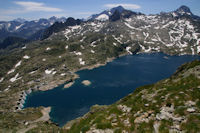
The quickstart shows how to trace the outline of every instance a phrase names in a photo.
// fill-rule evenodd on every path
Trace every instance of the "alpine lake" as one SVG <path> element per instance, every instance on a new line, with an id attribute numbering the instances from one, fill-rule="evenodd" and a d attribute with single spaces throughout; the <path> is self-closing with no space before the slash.
<path id="1" fill-rule="evenodd" d="M 182 55 L 184 56 L 171 56 L 161 53 L 153 53 L 149 54 L 143 54 L 129 55 L 118 58 L 108 63 L 104 66 L 99 67 L 91 70 L 83 70 L 76 72 L 81 78 L 76 79 L 74 84 L 68 88 L 64 88 L 64 84 L 57 87 L 53 89 L 46 91 L 40 91 L 34 92 L 27 96 L 24 106 L 24 108 L 31 107 L 37 107 L 41 106 L 48 107 L 52 107 L 50 115 L 52 121 L 59 124 L 59 126 L 63 126 L 65 124 L 69 121 L 82 116 L 88 112 L 91 106 L 96 104 L 101 105 L 108 105 L 113 103 L 133 92 L 137 87 L 145 85 L 154 83 L 160 80 L 170 77 L 176 70 L 182 64 L 196 59 L 200 60 L 200 56 Z M 85 80 L 90 80 L 91 84 L 87 86 L 81 83 Z"/>

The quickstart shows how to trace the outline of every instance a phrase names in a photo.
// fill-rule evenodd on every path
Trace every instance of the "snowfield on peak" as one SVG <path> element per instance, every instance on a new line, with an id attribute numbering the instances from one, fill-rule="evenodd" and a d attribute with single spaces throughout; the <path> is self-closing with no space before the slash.
<path id="1" fill-rule="evenodd" d="M 109 19 L 109 16 L 105 14 L 103 14 L 99 16 L 96 18 L 96 20 L 105 21 Z"/>

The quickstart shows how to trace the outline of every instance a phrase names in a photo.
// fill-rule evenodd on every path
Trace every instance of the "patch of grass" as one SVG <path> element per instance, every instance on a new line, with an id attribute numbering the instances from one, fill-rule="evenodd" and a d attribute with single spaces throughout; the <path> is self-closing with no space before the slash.
<path id="1" fill-rule="evenodd" d="M 191 133 L 196 133 L 200 131 L 200 116 L 198 115 L 190 115 L 186 123 L 184 123 L 181 125 L 181 129 L 189 131 Z"/>
<path id="2" fill-rule="evenodd" d="M 173 122 L 171 121 L 166 120 L 162 120 L 161 123 L 161 125 L 159 127 L 159 132 L 164 133 L 168 133 L 169 131 L 169 127 L 172 126 Z"/>
<path id="3" fill-rule="evenodd" d="M 89 125 L 85 125 L 85 126 L 81 128 L 81 131 L 84 133 L 90 129 L 90 126 Z"/>
<path id="4" fill-rule="evenodd" d="M 122 129 L 120 128 L 116 128 L 118 129 L 115 129 L 114 133 L 122 133 Z"/>
<path id="5" fill-rule="evenodd" d="M 142 122 L 144 123 L 140 123 L 137 128 L 137 132 L 144 133 L 148 132 L 149 133 L 153 133 L 154 129 L 153 131 L 153 125 L 148 123 Z"/>
<path id="6" fill-rule="evenodd" d="M 101 123 L 103 119 L 105 119 L 103 115 L 98 115 L 93 122 L 93 124 L 97 123 Z"/>
<path id="7" fill-rule="evenodd" d="M 114 114 L 121 115 L 122 113 L 123 112 L 116 107 L 118 106 L 112 106 L 109 110 L 109 114 Z"/>
<path id="8" fill-rule="evenodd" d="M 112 128 L 112 126 L 110 122 L 105 122 L 101 123 L 97 123 L 96 128 L 99 129 L 108 129 Z"/>
<path id="9" fill-rule="evenodd" d="M 180 116 L 184 116 L 185 114 L 184 110 L 185 112 L 185 108 L 177 108 L 177 110 L 176 108 L 174 113 L 179 115 Z"/>

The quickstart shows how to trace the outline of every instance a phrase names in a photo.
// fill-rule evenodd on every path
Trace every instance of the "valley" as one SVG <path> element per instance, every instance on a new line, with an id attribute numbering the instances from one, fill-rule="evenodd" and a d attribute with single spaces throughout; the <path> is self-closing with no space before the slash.
<path id="1" fill-rule="evenodd" d="M 33 132 L 44 131 L 83 132 L 96 130 L 110 132 L 120 132 L 124 130 L 129 132 L 134 131 L 142 131 L 142 127 L 148 127 L 147 130 L 159 130 L 157 127 L 167 130 L 165 126 L 172 128 L 179 131 L 186 130 L 199 131 L 199 123 L 199 75 L 194 73 L 199 72 L 198 66 L 200 61 L 195 61 L 179 68 L 177 73 L 168 79 L 163 79 L 171 75 L 161 78 L 159 82 L 151 84 L 155 82 L 147 83 L 152 85 L 141 87 L 137 86 L 132 89 L 138 88 L 133 93 L 118 101 L 113 101 L 107 106 L 95 106 L 83 117 L 69 123 L 61 128 L 50 120 L 40 121 L 35 121 L 42 117 L 44 113 L 41 112 L 45 107 L 27 108 L 23 108 L 27 95 L 41 90 L 45 92 L 63 84 L 73 82 L 80 77 L 75 73 L 81 70 L 90 69 L 105 65 L 110 62 L 123 56 L 139 54 L 145 53 L 149 54 L 156 53 L 163 53 L 169 55 L 181 56 L 186 55 L 197 56 L 200 51 L 200 18 L 192 14 L 188 7 L 182 6 L 175 11 L 151 15 L 147 15 L 127 10 L 120 6 L 95 15 L 89 19 L 85 21 L 69 17 L 65 22 L 57 22 L 46 27 L 45 31 L 41 38 L 29 42 L 19 41 L 12 43 L 9 47 L 0 50 L 0 119 L 0 132 L 16 132 L 21 129 L 29 129 Z M 189 119 L 193 122 L 191 126 L 187 127 Z M 151 91 L 158 95 L 154 96 L 150 93 Z M 176 119 L 181 118 L 178 125 Z M 186 114 L 187 119 L 181 117 Z M 184 108 L 184 111 L 180 111 L 179 108 Z M 151 100 L 157 100 L 153 104 Z M 164 115 L 171 111 L 170 115 Z M 170 104 L 165 102 L 170 100 Z M 186 99 L 182 99 L 186 95 Z M 179 99 L 179 103 L 176 99 Z"/>

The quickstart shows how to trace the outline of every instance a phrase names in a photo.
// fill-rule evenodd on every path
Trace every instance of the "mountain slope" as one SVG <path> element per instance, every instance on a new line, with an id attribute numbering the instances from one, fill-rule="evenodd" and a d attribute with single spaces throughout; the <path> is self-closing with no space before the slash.
<path id="1" fill-rule="evenodd" d="M 45 32 L 42 33 L 42 37 L 40 38 L 45 39 L 47 38 L 54 33 L 56 33 L 63 30 L 69 26 L 80 25 L 81 21 L 80 19 L 75 20 L 74 18 L 70 17 L 68 18 L 67 18 L 65 22 L 57 22 L 53 24 L 53 25 L 43 31 Z"/>
<path id="2" fill-rule="evenodd" d="M 3 42 L 1 43 L 0 44 L 0 49 L 4 49 L 12 45 L 17 44 L 22 45 L 23 47 L 24 43 L 27 43 L 29 41 L 27 40 L 19 37 L 15 37 L 9 36 L 10 37 L 5 38 Z"/>
<path id="3" fill-rule="evenodd" d="M 177 11 L 168 13 L 163 13 L 155 15 L 147 15 L 136 13 L 135 14 L 127 12 L 122 11 L 121 14 L 119 11 L 115 11 L 113 15 L 110 16 L 110 21 L 97 21 L 99 20 L 89 21 L 85 22 L 78 26 L 70 27 L 66 27 L 66 29 L 51 36 L 50 38 L 55 38 L 59 37 L 63 38 L 69 38 L 73 36 L 73 38 L 84 38 L 87 34 L 92 33 L 94 34 L 99 33 L 105 35 L 112 35 L 115 41 L 113 43 L 117 44 L 118 47 L 120 44 L 127 43 L 132 41 L 140 42 L 140 52 L 163 52 L 169 54 L 180 54 L 178 55 L 187 54 L 198 54 L 200 51 L 200 47 L 199 43 L 200 39 L 200 21 L 192 16 L 179 15 L 178 17 L 172 14 L 180 10 L 182 7 L 177 10 Z"/>

